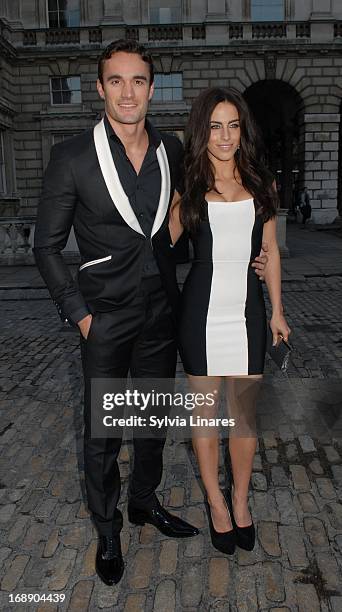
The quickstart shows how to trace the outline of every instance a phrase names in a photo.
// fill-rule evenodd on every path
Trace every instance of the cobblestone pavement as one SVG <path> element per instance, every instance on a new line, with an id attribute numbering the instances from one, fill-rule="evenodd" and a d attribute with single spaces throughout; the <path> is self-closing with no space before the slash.
<path id="1" fill-rule="evenodd" d="M 77 333 L 61 324 L 44 290 L 34 283 L 21 290 L 29 275 L 23 269 L 17 286 L 12 280 L 0 283 L 0 332 L 2 340 L 0 350 L 1 454 L 0 481 L 0 550 L 1 610 L 75 611 L 172 612 L 243 611 L 308 612 L 342 610 L 341 564 L 342 538 L 342 430 L 341 415 L 342 381 L 342 278 L 336 267 L 342 241 L 338 238 L 296 229 L 289 238 L 292 258 L 283 262 L 284 270 L 283 297 L 296 351 L 288 376 L 284 378 L 267 360 L 265 380 L 259 403 L 262 424 L 250 491 L 250 505 L 257 527 L 257 544 L 252 554 L 239 550 L 229 558 L 212 548 L 203 509 L 203 496 L 193 455 L 189 443 L 169 441 L 166 446 L 164 474 L 159 497 L 171 511 L 192 521 L 202 531 L 196 538 L 180 541 L 165 538 L 151 526 L 135 527 L 129 525 L 125 508 L 127 485 L 132 453 L 130 443 L 123 445 L 120 457 L 123 487 L 120 507 L 124 512 L 123 547 L 127 571 L 117 588 L 105 587 L 94 574 L 96 536 L 84 504 L 84 483 L 82 471 L 82 384 Z M 65 594 L 65 603 L 9 603 L 9 594 Z M 306 265 L 295 268 L 294 262 L 301 259 L 305 250 Z"/>

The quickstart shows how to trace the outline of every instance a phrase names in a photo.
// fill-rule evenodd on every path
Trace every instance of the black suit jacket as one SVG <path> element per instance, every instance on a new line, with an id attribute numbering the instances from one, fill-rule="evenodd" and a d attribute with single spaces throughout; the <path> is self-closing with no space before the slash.
<path id="1" fill-rule="evenodd" d="M 161 172 L 161 194 L 151 238 L 144 235 L 120 182 L 111 153 L 103 120 L 96 127 L 53 147 L 49 164 L 44 177 L 43 190 L 38 209 L 34 245 L 34 253 L 37 265 L 62 318 L 75 324 L 90 312 L 111 310 L 129 303 L 137 293 L 141 279 L 146 241 L 150 239 L 165 288 L 175 315 L 178 309 L 179 291 L 177 286 L 175 265 L 168 227 L 168 214 L 174 191 L 181 180 L 183 149 L 177 137 L 161 133 L 161 143 L 156 152 Z M 65 247 L 72 225 L 81 256 L 81 264 L 77 278 L 73 279 L 61 253 Z"/>

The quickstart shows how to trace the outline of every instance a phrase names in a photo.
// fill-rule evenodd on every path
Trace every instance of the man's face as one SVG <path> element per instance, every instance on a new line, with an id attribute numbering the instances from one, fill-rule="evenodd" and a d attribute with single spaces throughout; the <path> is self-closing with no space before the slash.
<path id="1" fill-rule="evenodd" d="M 103 73 L 103 85 L 97 79 L 97 88 L 100 96 L 105 102 L 105 109 L 108 115 L 115 121 L 122 124 L 137 124 L 145 118 L 147 111 L 149 101 L 152 97 L 153 93 L 153 85 L 150 84 L 150 74 L 149 65 L 136 53 L 116 52 L 112 57 L 104 62 Z"/>

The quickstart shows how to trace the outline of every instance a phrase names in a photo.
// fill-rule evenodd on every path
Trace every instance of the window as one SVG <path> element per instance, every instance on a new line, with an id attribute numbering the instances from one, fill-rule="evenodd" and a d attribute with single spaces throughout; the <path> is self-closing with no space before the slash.
<path id="1" fill-rule="evenodd" d="M 49 27 L 52 28 L 78 27 L 80 24 L 80 13 L 79 0 L 48 0 L 48 7 Z"/>
<path id="2" fill-rule="evenodd" d="M 51 97 L 51 105 L 72 104 L 77 104 L 81 103 L 81 82 L 79 76 L 69 76 L 67 77 L 54 77 L 50 79 Z"/>
<path id="3" fill-rule="evenodd" d="M 149 13 L 150 23 L 155 24 L 161 24 L 180 23 L 182 20 L 182 4 L 181 0 L 149 0 Z"/>
<path id="4" fill-rule="evenodd" d="M 6 181 L 5 166 L 4 140 L 4 132 L 2 129 L 0 132 L 0 193 L 4 195 L 7 191 Z"/>
<path id="5" fill-rule="evenodd" d="M 279 21 L 284 20 L 284 0 L 251 0 L 251 19 L 254 21 Z"/>
<path id="6" fill-rule="evenodd" d="M 160 74 L 155 74 L 155 81 L 154 79 L 155 86 L 153 98 L 153 102 L 175 101 L 179 101 L 183 99 L 182 78 L 182 73 L 176 73 L 162 74 L 158 73 Z"/>

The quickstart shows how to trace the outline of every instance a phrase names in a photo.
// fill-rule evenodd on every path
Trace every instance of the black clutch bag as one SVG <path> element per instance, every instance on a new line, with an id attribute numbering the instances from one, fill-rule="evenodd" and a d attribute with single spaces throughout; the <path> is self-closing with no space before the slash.
<path id="1" fill-rule="evenodd" d="M 267 352 L 272 359 L 282 372 L 286 372 L 289 364 L 291 352 L 293 348 L 290 344 L 283 339 L 275 346 L 273 346 L 273 334 L 270 326 L 268 326 L 267 333 L 267 343 L 266 348 Z"/>

